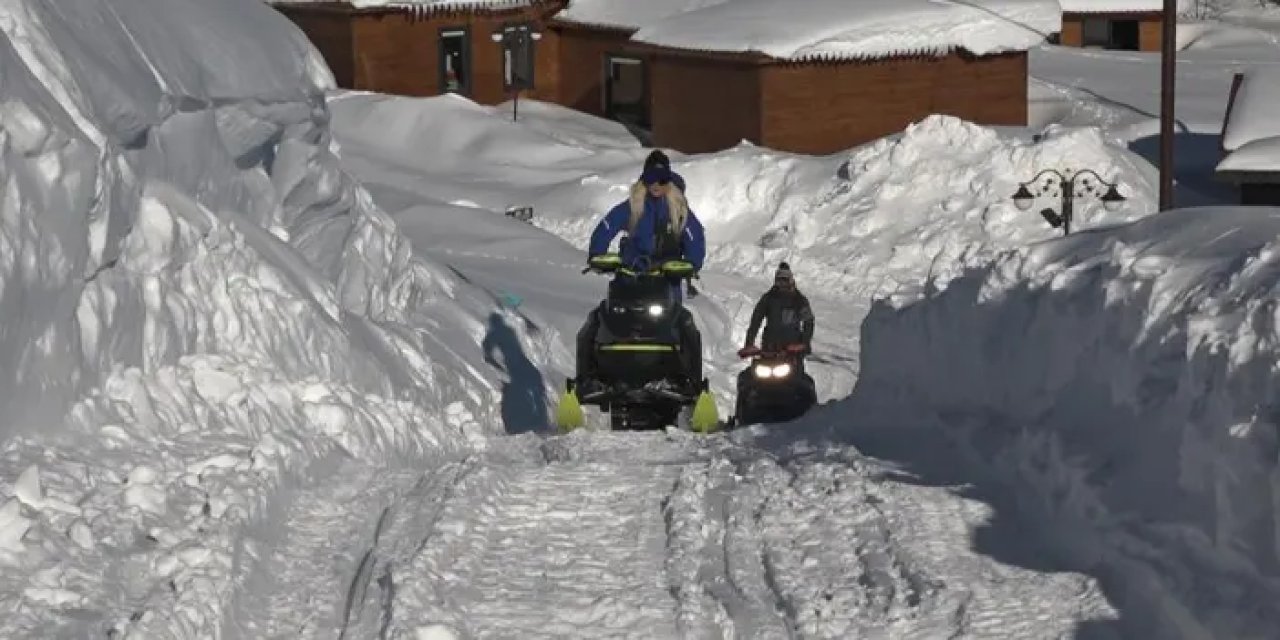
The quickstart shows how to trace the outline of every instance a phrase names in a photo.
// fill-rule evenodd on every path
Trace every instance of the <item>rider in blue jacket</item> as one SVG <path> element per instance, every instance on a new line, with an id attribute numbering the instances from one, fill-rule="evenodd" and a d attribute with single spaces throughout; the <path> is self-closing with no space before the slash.
<path id="1" fill-rule="evenodd" d="M 685 196 L 683 178 L 671 170 L 669 160 L 663 152 L 655 149 L 646 160 L 640 181 L 634 184 L 629 198 L 613 207 L 598 224 L 591 236 L 588 252 L 590 258 L 607 252 L 614 238 L 624 230 L 629 233 L 620 246 L 620 257 L 627 266 L 640 269 L 650 265 L 656 266 L 667 260 L 680 259 L 690 262 L 696 272 L 702 268 L 706 250 L 704 231 L 701 223 L 689 207 Z M 673 282 L 674 294 L 680 299 L 680 280 Z"/>
<path id="2" fill-rule="evenodd" d="M 682 177 L 671 169 L 669 159 L 661 150 L 655 150 L 646 158 L 640 179 L 633 185 L 629 198 L 613 207 L 597 225 L 589 241 L 588 258 L 607 253 L 615 236 L 624 231 L 628 232 L 620 244 L 619 256 L 624 264 L 635 269 L 657 266 L 668 260 L 684 260 L 690 263 L 696 272 L 702 269 L 706 251 L 704 231 L 701 223 L 689 208 L 684 191 L 685 183 Z M 690 312 L 681 306 L 677 323 L 687 373 L 692 384 L 701 380 L 701 340 Z M 578 335 L 577 356 L 578 386 L 590 385 L 594 367 L 594 345 L 601 321 L 598 308 L 593 309 Z M 682 300 L 682 280 L 672 280 L 672 296 L 678 302 Z"/>

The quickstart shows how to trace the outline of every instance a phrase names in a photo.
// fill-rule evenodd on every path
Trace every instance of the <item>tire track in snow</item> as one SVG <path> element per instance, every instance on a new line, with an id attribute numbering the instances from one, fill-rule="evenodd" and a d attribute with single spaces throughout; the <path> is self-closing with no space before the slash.
<path id="1" fill-rule="evenodd" d="M 392 636 L 439 623 L 466 637 L 562 638 L 567 637 L 624 637 L 791 638 L 761 564 L 762 544 L 752 513 L 762 498 L 756 493 L 738 500 L 739 481 L 734 463 L 684 434 L 583 433 L 545 439 L 516 459 L 502 453 L 482 470 L 501 478 L 488 484 L 483 501 L 466 492 L 455 495 L 445 511 L 458 510 L 461 520 L 442 519 L 437 528 L 449 529 L 454 536 L 430 535 L 425 546 L 389 572 L 394 576 L 411 576 L 416 584 L 395 594 Z M 423 596 L 430 593 L 449 593 L 449 603 Z"/>
<path id="2" fill-rule="evenodd" d="M 237 599 L 229 611 L 225 627 L 229 638 L 342 637 L 359 628 L 349 637 L 372 637 L 363 630 L 370 618 L 368 591 L 382 557 L 379 547 L 383 540 L 404 540 L 395 520 L 407 506 L 440 504 L 470 466 L 465 462 L 444 464 L 429 474 L 417 469 L 375 467 L 349 459 L 332 468 L 321 481 L 293 495 L 280 531 L 260 531 L 259 540 L 245 540 L 246 567 Z M 418 518 L 432 515 L 429 510 L 411 509 Z M 379 579 L 378 585 L 385 590 L 385 581 Z"/>

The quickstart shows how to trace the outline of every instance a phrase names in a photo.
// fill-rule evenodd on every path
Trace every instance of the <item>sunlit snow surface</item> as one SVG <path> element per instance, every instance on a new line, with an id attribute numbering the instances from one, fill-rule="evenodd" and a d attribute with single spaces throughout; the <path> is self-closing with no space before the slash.
<path id="1" fill-rule="evenodd" d="M 594 220 L 623 196 L 646 151 L 615 126 L 539 103 L 521 104 L 521 121 L 452 97 L 412 101 L 349 93 L 327 101 L 330 75 L 290 23 L 252 0 L 83 0 L 71 10 L 50 1 L 24 0 L 0 8 L 0 174 L 6 186 L 0 209 L 0 606 L 0 637 L 961 637 L 1078 637 L 1144 629 L 1142 613 L 1123 592 L 1149 575 L 1122 561 L 1117 582 L 1084 552 L 1125 560 L 1089 519 L 1063 520 L 1054 500 L 1024 503 L 1016 490 L 996 491 L 925 417 L 885 402 L 874 416 L 837 401 L 792 425 L 750 427 L 730 435 L 546 433 L 547 406 L 572 368 L 572 335 L 604 290 L 603 279 L 581 274 L 583 240 Z M 903 305 L 978 276 L 964 273 L 1011 249 L 1056 236 L 1037 216 L 1012 209 L 1007 197 L 1026 170 L 1082 159 L 1121 179 L 1131 202 L 1118 213 L 1082 209 L 1081 229 L 1134 220 L 1152 212 L 1153 172 L 1094 129 L 1057 129 L 1038 141 L 940 116 L 886 140 L 826 158 L 804 158 L 748 147 L 676 161 L 713 239 L 710 266 L 691 305 L 704 332 L 713 390 L 727 413 L 745 319 L 779 259 L 792 260 L 820 315 L 814 367 L 824 401 L 848 395 L 858 371 L 862 321 L 873 292 Z M 1160 613 L 1189 611 L 1178 630 L 1257 630 L 1249 598 L 1226 596 L 1216 608 L 1164 607 Z M 900 385 L 923 403 L 946 374 L 980 376 L 925 353 L 883 369 L 893 351 L 877 347 L 876 372 L 929 371 Z M 1173 546 L 1161 579 L 1210 567 L 1217 586 L 1230 566 L 1208 546 Z M 1249 518 L 1222 516 L 1219 538 L 1234 549 L 1258 549 L 1266 507 Z M 1217 477 L 1234 515 L 1256 494 Z M 909 448 L 929 464 L 870 459 L 849 444 L 889 457 Z M 1005 462 L 1035 469 L 1042 452 L 1026 445 Z M 534 226 L 501 215 L 512 206 L 534 205 Z M 1198 603 L 1178 588 L 1161 588 L 1173 603 Z M 909 341 L 916 326 L 907 311 L 897 334 Z M 1213 459 L 1245 470 L 1245 455 Z M 962 345 L 977 329 L 946 337 Z"/>

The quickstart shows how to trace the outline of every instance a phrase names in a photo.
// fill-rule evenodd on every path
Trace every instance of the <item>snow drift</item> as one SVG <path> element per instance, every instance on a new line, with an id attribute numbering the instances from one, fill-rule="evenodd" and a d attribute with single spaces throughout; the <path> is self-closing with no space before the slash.
<path id="1" fill-rule="evenodd" d="M 1280 558 L 1280 395 L 1280 314 L 1276 305 L 1280 267 L 1280 210 L 1269 208 L 1201 208 L 1168 212 L 1117 229 L 1082 233 L 1007 254 L 994 264 L 968 273 L 941 292 L 897 304 L 881 301 L 863 323 L 863 367 L 855 396 L 865 402 L 856 411 L 895 424 L 940 424 L 932 437 L 957 438 L 1054 521 L 1075 521 L 1062 545 L 1079 567 L 1106 573 L 1122 607 L 1147 606 L 1142 616 L 1167 625 L 1151 637 L 1263 637 L 1275 630 Z"/>
<path id="2" fill-rule="evenodd" d="M 1029 213 L 1018 210 L 1010 200 L 1020 180 L 1027 180 L 1043 169 L 1073 170 L 1087 167 L 1116 182 L 1129 201 L 1116 213 L 1106 212 L 1096 200 L 1077 200 L 1076 227 L 1081 229 L 1129 221 L 1154 212 L 1155 172 L 1147 162 L 1105 138 L 1098 129 L 1051 127 L 1036 137 L 980 126 L 949 116 L 932 116 L 908 127 L 904 132 L 842 153 L 820 157 L 791 154 L 745 144 L 722 152 L 692 156 L 673 155 L 674 169 L 686 178 L 691 206 L 706 226 L 709 248 L 708 268 L 750 277 L 769 278 L 779 261 L 788 260 L 807 288 L 860 298 L 934 280 L 939 285 L 968 267 L 989 261 L 998 251 L 1061 234 L 1046 224 L 1036 211 L 1059 203 L 1054 199 L 1041 200 Z M 583 246 L 599 217 L 620 200 L 638 172 L 638 162 L 604 173 L 594 172 L 531 200 L 542 212 L 535 222 Z"/>
<path id="3" fill-rule="evenodd" d="M 431 320 L 483 332 L 483 323 L 454 300 L 472 295 L 443 270 L 416 260 L 391 221 L 341 169 L 328 134 L 324 93 L 333 82 L 319 55 L 287 20 L 256 0 L 81 0 L 70 10 L 61 1 L 17 0 L 0 9 L 0 177 L 5 187 L 0 209 L 0 533 L 0 637 L 105 635 L 126 631 L 143 636 L 217 635 L 250 518 L 261 516 L 280 483 L 330 455 L 392 457 L 465 446 L 489 380 L 454 359 L 443 364 L 427 355 Z M 471 398 L 435 415 L 421 413 L 445 398 Z"/>

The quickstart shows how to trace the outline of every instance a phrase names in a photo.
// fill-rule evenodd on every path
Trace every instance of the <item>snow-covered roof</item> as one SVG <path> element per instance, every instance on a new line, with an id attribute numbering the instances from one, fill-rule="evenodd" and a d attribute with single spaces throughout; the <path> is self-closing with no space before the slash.
<path id="1" fill-rule="evenodd" d="M 1163 12 L 1163 0 L 1059 0 L 1062 13 L 1120 13 Z"/>
<path id="2" fill-rule="evenodd" d="M 501 10 L 525 7 L 534 4 L 539 0 L 268 0 L 273 4 L 332 4 L 336 2 L 348 4 L 357 9 L 375 9 L 380 8 L 403 9 L 426 12 L 482 9 L 487 10 Z"/>
<path id="3" fill-rule="evenodd" d="M 555 15 L 557 19 L 588 25 L 634 29 L 638 29 L 669 17 L 724 3 L 730 0 L 571 0 L 567 8 Z"/>
<path id="4" fill-rule="evenodd" d="M 778 59 L 795 60 L 875 58 L 897 55 L 944 54 L 956 49 L 982 54 L 1024 50 L 1044 41 L 1046 34 L 1058 31 L 1062 22 L 1057 0 L 967 0 L 963 3 L 918 0 L 728 0 L 645 25 L 633 36 L 634 40 L 662 46 L 694 50 L 732 52 L 759 52 Z"/>
<path id="5" fill-rule="evenodd" d="M 1280 120 L 1276 116 L 1276 105 L 1280 103 L 1280 70 L 1271 68 L 1256 68 L 1245 72 L 1228 115 L 1222 138 L 1222 147 L 1231 153 L 1218 164 L 1217 171 L 1280 171 Z"/>

